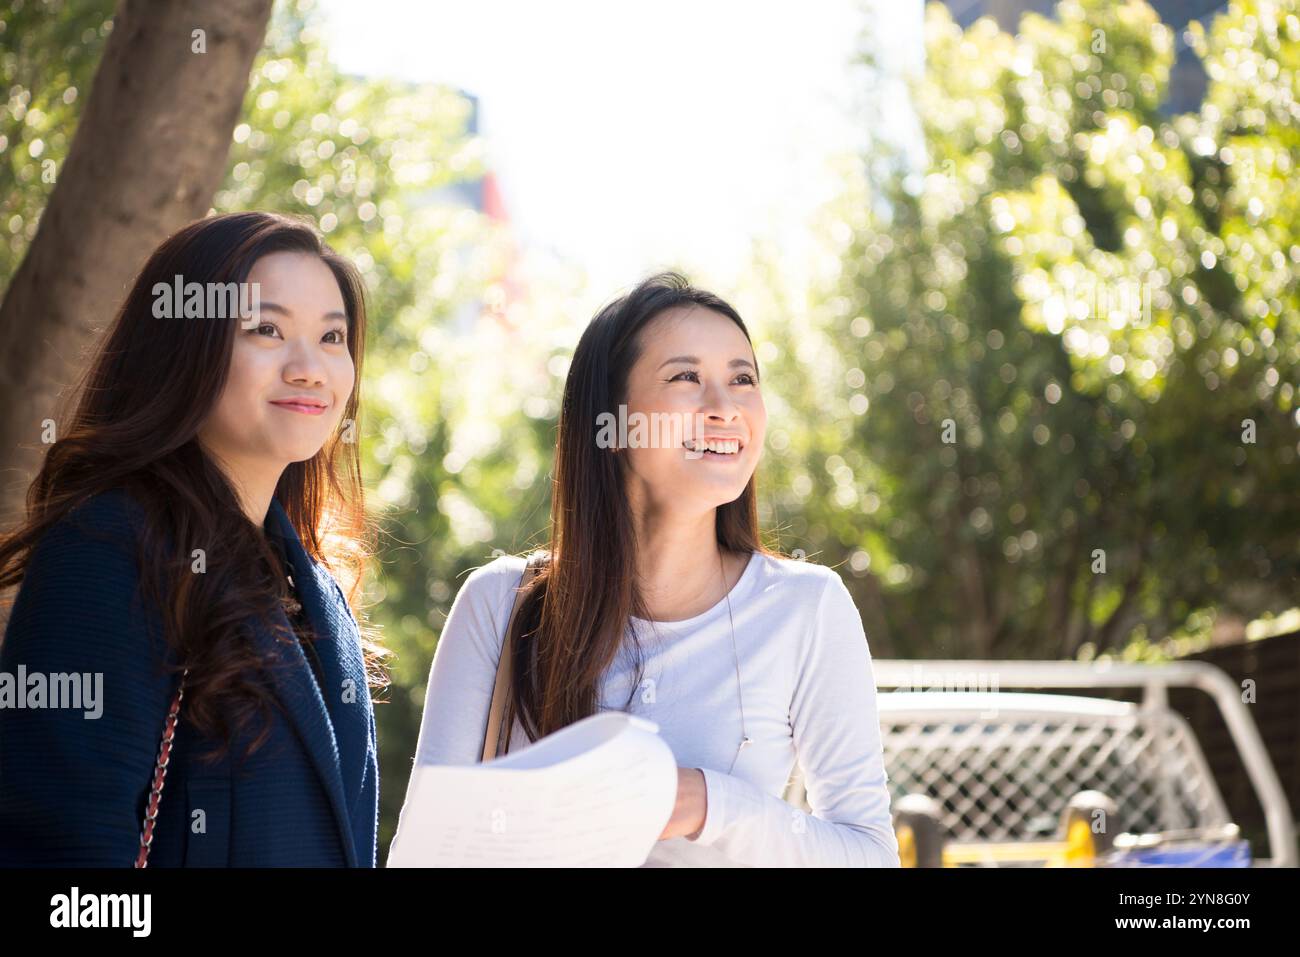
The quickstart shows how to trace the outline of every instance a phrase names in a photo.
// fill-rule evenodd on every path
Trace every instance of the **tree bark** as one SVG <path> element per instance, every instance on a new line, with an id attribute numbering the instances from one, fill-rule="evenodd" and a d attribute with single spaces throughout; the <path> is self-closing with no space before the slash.
<path id="1" fill-rule="evenodd" d="M 1064 652 L 1068 644 L 1067 630 L 1071 608 L 1071 598 L 1078 575 L 1078 566 L 1080 558 L 1082 524 L 1076 521 L 1061 543 L 1059 563 L 1053 573 L 1046 590 L 1045 637 L 1050 636 L 1051 641 Z"/>
<path id="2" fill-rule="evenodd" d="M 872 656 L 882 658 L 894 658 L 899 656 L 899 651 L 895 643 L 894 636 L 888 625 L 883 596 L 878 577 L 871 572 L 863 577 L 861 588 L 865 598 L 860 607 Z"/>
<path id="3" fill-rule="evenodd" d="M 91 351 L 147 256 L 168 234 L 206 213 L 224 174 L 233 128 L 239 115 L 252 63 L 263 41 L 273 0 L 174 1 L 121 0 L 76 133 L 34 238 L 0 305 L 0 336 L 6 344 L 0 359 L 0 394 L 8 400 L 0 418 L 0 519 L 10 526 L 20 515 L 26 489 L 43 459 L 43 421 L 58 421 Z M 195 30 L 204 30 L 205 52 L 192 52 Z"/>
<path id="4" fill-rule="evenodd" d="M 1135 551 L 1136 553 L 1131 570 L 1124 583 L 1120 601 L 1097 632 L 1097 650 L 1098 654 L 1114 650 L 1119 638 L 1127 634 L 1129 630 L 1124 627 L 1127 619 L 1131 617 L 1129 607 L 1136 596 L 1145 571 L 1144 567 L 1145 551 L 1143 538 L 1139 535 Z"/>

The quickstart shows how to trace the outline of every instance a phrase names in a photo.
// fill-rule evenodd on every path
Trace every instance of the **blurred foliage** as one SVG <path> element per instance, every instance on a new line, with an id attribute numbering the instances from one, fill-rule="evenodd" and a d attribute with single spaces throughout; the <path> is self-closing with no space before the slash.
<path id="1" fill-rule="evenodd" d="M 1017 37 L 1003 33 L 986 17 L 962 32 L 940 4 L 926 9 L 927 67 L 915 90 L 930 169 L 861 178 L 850 186 L 828 231 L 842 246 L 840 276 L 817 310 L 822 331 L 833 344 L 835 387 L 817 405 L 806 470 L 787 486 L 802 503 L 809 548 L 830 565 L 843 560 L 867 618 L 885 623 L 875 636 L 890 655 L 941 657 L 1086 657 L 1188 629 L 1205 631 L 1207 609 L 1231 609 L 1248 617 L 1295 604 L 1300 563 L 1295 502 L 1298 266 L 1300 249 L 1296 188 L 1300 31 L 1296 2 L 1236 3 L 1193 38 L 1211 79 L 1200 113 L 1171 117 L 1161 114 L 1175 38 L 1144 2 L 1069 1 L 1050 18 L 1026 14 Z"/>
<path id="2" fill-rule="evenodd" d="M 40 218 L 68 150 L 79 112 L 111 27 L 112 2 L 72 2 L 68 0 L 9 0 L 6 11 L 0 12 L 0 94 L 6 97 L 0 116 L 0 283 L 7 287 L 37 229 Z"/>

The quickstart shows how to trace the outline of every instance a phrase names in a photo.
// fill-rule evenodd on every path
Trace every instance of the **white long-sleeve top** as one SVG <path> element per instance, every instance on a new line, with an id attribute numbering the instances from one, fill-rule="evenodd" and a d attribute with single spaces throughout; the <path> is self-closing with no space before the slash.
<path id="1" fill-rule="evenodd" d="M 727 599 L 691 619 L 664 623 L 630 618 L 628 633 L 640 637 L 643 678 L 628 704 L 630 683 L 636 675 L 629 642 L 602 678 L 602 709 L 624 710 L 654 721 L 680 766 L 702 769 L 707 789 L 707 818 L 698 836 L 659 840 L 644 866 L 900 866 L 892 823 L 871 659 L 859 613 L 839 576 L 827 567 L 755 552 L 729 597 L 734 625 L 735 655 Z M 503 556 L 471 572 L 455 598 L 432 662 L 415 760 L 417 764 L 470 765 L 479 759 L 504 631 L 525 563 L 524 557 Z M 811 815 L 781 800 L 797 759 L 803 772 Z M 737 658 L 743 689 L 744 727 L 752 740 L 732 766 L 742 735 Z M 509 752 L 529 744 L 521 723 L 516 719 Z"/>

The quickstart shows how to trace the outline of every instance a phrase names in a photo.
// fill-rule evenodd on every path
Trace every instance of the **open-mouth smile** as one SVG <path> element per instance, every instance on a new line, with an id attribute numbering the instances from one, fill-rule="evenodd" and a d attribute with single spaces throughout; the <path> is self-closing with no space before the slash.
<path id="1" fill-rule="evenodd" d="M 704 459 L 733 460 L 737 459 L 744 446 L 740 439 L 715 437 L 698 440 L 687 439 L 682 446 L 690 452 L 701 454 Z"/>

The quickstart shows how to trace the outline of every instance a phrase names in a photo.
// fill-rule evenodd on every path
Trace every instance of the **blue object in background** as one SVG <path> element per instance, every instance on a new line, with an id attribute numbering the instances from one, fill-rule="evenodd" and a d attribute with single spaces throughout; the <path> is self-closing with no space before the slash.
<path id="1" fill-rule="evenodd" d="M 1107 858 L 1106 865 L 1112 867 L 1197 867 L 1222 868 L 1251 867 L 1251 857 L 1249 843 L 1244 840 L 1227 842 L 1191 842 L 1172 844 L 1168 846 L 1115 851 Z"/>

